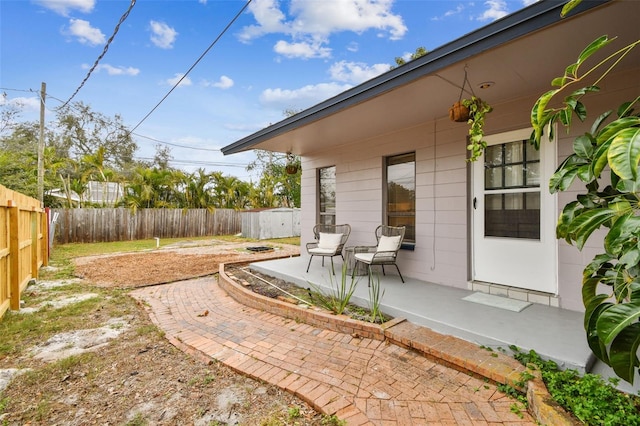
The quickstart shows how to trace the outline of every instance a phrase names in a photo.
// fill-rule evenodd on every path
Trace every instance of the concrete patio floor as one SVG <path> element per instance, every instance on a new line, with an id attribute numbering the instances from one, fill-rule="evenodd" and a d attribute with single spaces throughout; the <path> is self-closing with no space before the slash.
<path id="1" fill-rule="evenodd" d="M 595 372 L 605 377 L 612 376 L 610 369 L 597 361 L 586 343 L 582 313 L 538 304 L 532 304 L 519 312 L 488 306 L 462 300 L 475 292 L 435 284 L 406 277 L 403 284 L 392 266 L 386 268 L 387 275 L 380 275 L 384 295 L 381 302 L 381 310 L 387 315 L 404 318 L 413 323 L 427 327 L 437 332 L 510 353 L 509 346 L 514 345 L 522 351 L 534 350 L 545 359 L 552 359 L 563 369 L 575 369 L 582 373 Z M 309 256 L 302 256 L 257 262 L 250 264 L 252 270 L 306 287 L 311 283 L 326 289 L 331 287 L 331 262 L 327 258 L 323 267 L 320 259 L 313 259 L 308 273 L 306 272 Z M 355 304 L 366 307 L 370 304 L 366 276 L 362 276 L 352 299 Z M 338 280 L 341 273 L 342 261 L 338 256 L 334 261 Z M 629 391 L 638 392 L 623 382 L 619 388 Z"/>

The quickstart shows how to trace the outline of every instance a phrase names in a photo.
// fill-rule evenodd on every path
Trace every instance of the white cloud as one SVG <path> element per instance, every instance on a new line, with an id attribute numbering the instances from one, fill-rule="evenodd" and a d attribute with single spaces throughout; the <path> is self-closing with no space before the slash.
<path id="1" fill-rule="evenodd" d="M 248 7 L 249 12 L 252 13 L 258 24 L 244 27 L 239 35 L 240 40 L 246 42 L 265 34 L 274 33 L 289 33 L 288 25 L 284 23 L 286 17 L 284 13 L 278 9 L 279 5 L 278 0 L 254 0 Z"/>
<path id="2" fill-rule="evenodd" d="M 247 42 L 266 34 L 279 33 L 292 37 L 291 42 L 281 41 L 275 46 L 276 51 L 285 52 L 288 57 L 300 56 L 305 58 L 312 57 L 327 57 L 331 50 L 321 46 L 327 43 L 331 34 L 346 31 L 361 33 L 370 30 L 380 31 L 380 35 L 394 40 L 402 38 L 407 30 L 401 16 L 391 13 L 393 0 L 327 0 L 321 1 L 291 0 L 289 10 L 289 19 L 280 6 L 279 0 L 254 0 L 248 7 L 249 12 L 253 14 L 257 24 L 244 27 L 239 35 L 240 41 Z"/>
<path id="3" fill-rule="evenodd" d="M 174 86 L 178 83 L 178 87 L 188 86 L 192 86 L 192 82 L 189 77 L 185 77 L 183 73 L 176 73 L 173 78 L 168 79 L 167 78 L 166 83 L 172 86 Z"/>
<path id="4" fill-rule="evenodd" d="M 137 68 L 129 67 L 125 67 L 121 66 L 117 67 L 107 64 L 100 64 L 96 67 L 96 71 L 104 70 L 110 75 L 124 75 L 135 76 L 139 74 L 140 70 Z M 87 64 L 83 64 L 83 69 L 88 69 L 91 67 Z"/>
<path id="5" fill-rule="evenodd" d="M 495 20 L 502 18 L 508 14 L 506 0 L 487 0 L 484 4 L 487 8 L 479 18 L 478 16 L 478 20 L 482 21 Z"/>
<path id="6" fill-rule="evenodd" d="M 80 43 L 93 46 L 103 44 L 106 42 L 106 37 L 99 29 L 91 27 L 91 24 L 87 21 L 79 19 L 70 19 L 70 23 L 68 33 L 77 38 Z"/>
<path id="7" fill-rule="evenodd" d="M 322 47 L 321 43 L 317 42 L 301 42 L 291 43 L 281 40 L 276 43 L 274 47 L 275 52 L 283 56 L 291 58 L 296 57 L 308 59 L 309 58 L 327 58 L 331 56 L 331 49 L 326 47 Z"/>
<path id="8" fill-rule="evenodd" d="M 541 0 L 522 0 L 522 2 L 525 7 L 537 2 Z"/>
<path id="9" fill-rule="evenodd" d="M 369 66 L 363 63 L 341 61 L 335 63 L 330 67 L 329 71 L 332 79 L 338 81 L 351 83 L 356 85 L 368 80 L 390 70 L 390 64 L 376 64 Z"/>
<path id="10" fill-rule="evenodd" d="M 291 0 L 291 14 L 296 17 L 292 23 L 292 28 L 297 32 L 325 35 L 335 32 L 344 31 L 350 31 L 361 33 L 370 29 L 375 29 L 387 33 L 391 39 L 395 40 L 403 37 L 407 30 L 400 15 L 393 15 L 391 11 L 393 0 L 326 0 L 322 2 L 303 0 Z"/>
<path id="11" fill-rule="evenodd" d="M 215 87 L 224 90 L 231 88 L 234 84 L 234 81 L 230 78 L 224 75 L 223 74 L 217 82 L 202 81 L 202 85 L 206 87 Z"/>
<path id="12" fill-rule="evenodd" d="M 431 20 L 436 21 L 440 21 L 450 17 L 453 16 L 460 14 L 465 10 L 465 5 L 461 4 L 459 4 L 456 8 L 448 10 L 442 15 L 431 18 Z"/>
<path id="13" fill-rule="evenodd" d="M 265 105 L 280 110 L 291 109 L 295 110 L 307 108 L 351 88 L 353 86 L 348 84 L 328 83 L 322 83 L 315 85 L 308 85 L 295 90 L 280 89 L 280 88 L 264 90 L 260 97 L 260 101 Z"/>
<path id="14" fill-rule="evenodd" d="M 206 5 L 207 4 L 207 0 L 198 0 L 199 3 L 202 4 Z"/>
<path id="15" fill-rule="evenodd" d="M 5 105 L 13 107 L 23 111 L 32 112 L 40 110 L 40 97 L 19 97 L 8 99 L 4 96 L 0 96 L 0 105 Z"/>
<path id="16" fill-rule="evenodd" d="M 95 5 L 95 0 L 33 0 L 38 4 L 59 14 L 63 16 L 68 16 L 68 13 L 73 10 L 77 10 L 84 13 L 88 13 L 92 11 Z"/>
<path id="17" fill-rule="evenodd" d="M 172 48 L 178 34 L 178 32 L 174 29 L 165 23 L 151 20 L 150 22 L 150 26 L 152 34 L 150 38 L 154 45 L 160 48 L 167 49 Z"/>

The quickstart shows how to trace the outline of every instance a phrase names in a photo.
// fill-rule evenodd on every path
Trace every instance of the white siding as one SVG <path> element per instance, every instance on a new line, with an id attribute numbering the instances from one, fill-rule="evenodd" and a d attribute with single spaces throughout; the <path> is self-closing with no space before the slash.
<path id="1" fill-rule="evenodd" d="M 468 206 L 468 191 L 466 153 L 467 124 L 450 122 L 447 117 L 412 128 L 366 140 L 344 147 L 338 152 L 311 154 L 303 158 L 302 193 L 302 244 L 312 238 L 311 232 L 316 219 L 316 168 L 336 165 L 337 223 L 349 223 L 353 229 L 347 245 L 366 245 L 375 243 L 373 231 L 383 221 L 383 158 L 388 156 L 412 151 L 416 152 L 416 245 L 414 251 L 401 251 L 398 263 L 404 276 L 460 288 L 467 288 L 469 247 Z M 559 131 L 558 153 L 559 161 L 571 152 L 573 135 L 586 131 L 596 117 L 607 108 L 617 108 L 618 104 L 640 92 L 640 83 L 636 71 L 609 78 L 601 94 L 589 95 L 585 100 L 589 115 L 587 124 L 576 122 L 571 136 L 567 136 L 563 129 Z M 559 295 L 561 308 L 583 310 L 580 293 L 582 269 L 599 250 L 600 242 L 596 239 L 581 253 L 559 240 Z M 529 118 L 531 107 L 540 93 L 493 105 L 495 110 L 488 116 L 485 128 L 486 135 L 530 127 Z M 577 189 L 558 195 L 558 209 L 574 199 L 580 187 L 576 185 Z M 490 91 L 486 97 L 491 102 Z M 447 110 L 441 116 L 446 117 Z"/>

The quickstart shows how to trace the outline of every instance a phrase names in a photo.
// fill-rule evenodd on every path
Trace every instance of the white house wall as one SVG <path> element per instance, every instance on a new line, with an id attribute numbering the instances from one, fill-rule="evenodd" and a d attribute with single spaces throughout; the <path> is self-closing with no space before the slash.
<path id="1" fill-rule="evenodd" d="M 416 155 L 416 243 L 414 251 L 404 250 L 400 253 L 398 263 L 403 275 L 448 286 L 467 288 L 469 276 L 469 254 L 468 195 L 469 187 L 466 157 L 466 142 L 467 124 L 450 122 L 446 111 L 442 111 L 442 118 L 426 122 L 422 125 L 369 139 L 326 152 L 319 151 L 305 155 L 302 166 L 302 213 L 301 228 L 302 246 L 312 239 L 312 229 L 316 221 L 316 180 L 317 168 L 336 165 L 336 223 L 349 223 L 353 229 L 347 245 L 371 245 L 375 243 L 374 230 L 383 220 L 382 194 L 384 157 L 414 151 Z M 580 293 L 582 270 L 599 249 L 597 241 L 590 243 L 581 253 L 561 240 L 558 244 L 559 293 L 560 307 L 573 310 L 583 310 Z M 640 93 L 640 85 L 636 70 L 609 79 L 601 94 L 590 95 L 586 100 L 589 117 L 586 124 L 575 123 L 572 134 L 579 134 L 589 129 L 594 118 L 607 108 L 616 108 L 624 100 Z M 488 116 L 485 128 L 486 135 L 530 127 L 529 117 L 531 108 L 539 93 L 494 104 L 494 111 Z M 558 158 L 562 159 L 571 152 L 573 137 L 559 130 Z M 558 196 L 558 209 L 574 199 L 579 186 Z M 492 103 L 490 89 L 484 97 Z"/>

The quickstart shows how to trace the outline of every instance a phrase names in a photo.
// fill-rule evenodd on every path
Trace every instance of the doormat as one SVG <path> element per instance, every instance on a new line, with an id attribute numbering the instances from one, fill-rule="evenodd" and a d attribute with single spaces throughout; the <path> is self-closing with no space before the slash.
<path id="1" fill-rule="evenodd" d="M 462 300 L 507 310 L 515 312 L 520 312 L 533 303 L 490 294 L 477 292 L 463 298 Z"/>

